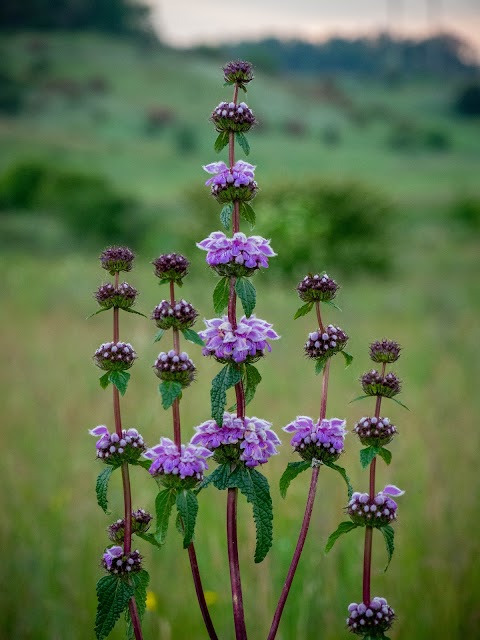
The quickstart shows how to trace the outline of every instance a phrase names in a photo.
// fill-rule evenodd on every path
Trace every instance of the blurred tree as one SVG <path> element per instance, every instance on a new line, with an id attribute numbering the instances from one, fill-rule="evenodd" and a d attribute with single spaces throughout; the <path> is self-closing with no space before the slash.
<path id="1" fill-rule="evenodd" d="M 471 83 L 460 90 L 456 98 L 454 108 L 457 113 L 463 116 L 480 116 L 480 83 Z"/>

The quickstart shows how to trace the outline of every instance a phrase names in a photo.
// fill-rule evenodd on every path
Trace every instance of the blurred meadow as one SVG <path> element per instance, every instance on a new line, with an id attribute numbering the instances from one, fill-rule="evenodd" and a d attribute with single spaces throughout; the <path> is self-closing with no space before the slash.
<path id="1" fill-rule="evenodd" d="M 294 287 L 307 271 L 325 271 L 340 283 L 339 312 L 331 308 L 326 319 L 346 329 L 354 362 L 349 369 L 336 357 L 332 369 L 327 415 L 347 418 L 349 427 L 373 410 L 373 400 L 349 404 L 360 392 L 358 377 L 369 368 L 368 343 L 383 336 L 398 340 L 404 348 L 395 370 L 404 381 L 402 398 L 410 412 L 385 399 L 382 410 L 398 428 L 391 467 L 379 464 L 377 488 L 393 482 L 407 492 L 399 501 L 395 556 L 387 572 L 385 546 L 379 534 L 374 537 L 373 594 L 387 597 L 399 616 L 389 636 L 393 638 L 457 640 L 475 637 L 480 620 L 478 427 L 480 401 L 473 384 L 480 376 L 478 353 L 480 298 L 480 112 L 462 113 L 461 97 L 478 82 L 478 70 L 401 74 L 298 73 L 275 70 L 260 61 L 246 99 L 260 121 L 249 137 L 260 191 L 255 201 L 258 224 L 254 232 L 269 237 L 279 255 L 256 280 L 259 316 L 272 322 L 282 338 L 259 366 L 263 379 L 249 412 L 272 421 L 277 432 L 297 415 L 318 414 L 320 382 L 302 353 L 306 334 L 314 329 L 312 316 L 292 321 L 299 302 Z M 215 281 L 194 244 L 219 227 L 219 208 L 210 198 L 201 166 L 216 159 L 210 113 L 217 103 L 230 97 L 220 70 L 229 52 L 212 50 L 179 51 L 150 41 L 87 33 L 19 32 L 2 35 L 0 110 L 0 241 L 4 294 L 0 310 L 1 324 L 3 437 L 0 593 L 0 638 L 23 640 L 81 640 L 92 638 L 100 557 L 108 541 L 104 528 L 121 513 L 120 475 L 114 475 L 110 489 L 111 516 L 104 515 L 95 502 L 95 481 L 100 468 L 88 429 L 102 423 L 112 427 L 111 391 L 101 391 L 91 354 L 112 335 L 109 313 L 85 320 L 96 308 L 92 293 L 107 278 L 97 259 L 102 248 L 115 242 L 128 243 L 137 253 L 136 267 L 127 280 L 141 291 L 136 308 L 148 315 L 166 294 L 154 278 L 150 261 L 165 251 L 183 251 L 193 265 L 181 293 L 207 318 L 214 317 L 211 296 Z M 311 528 L 278 634 L 279 640 L 336 640 L 349 637 L 344 625 L 347 604 L 361 598 L 363 535 L 358 530 L 339 540 L 327 557 L 323 551 L 328 536 L 345 516 L 346 492 L 341 476 L 322 468 Z M 252 563 L 255 537 L 249 506 L 242 499 L 239 508 L 242 577 L 251 640 L 266 637 L 301 525 L 309 479 L 306 473 L 293 482 L 285 501 L 279 496 L 278 481 L 286 463 L 295 459 L 284 435 L 281 453 L 263 469 L 270 482 L 275 511 L 273 548 L 261 566 Z M 196 601 L 187 557 L 173 523 L 166 546 L 160 551 L 138 544 L 151 577 L 149 608 L 145 615 L 145 638 L 168 640 L 206 637 Z M 123 313 L 120 336 L 133 344 L 139 356 L 122 407 L 124 425 L 138 428 L 150 446 L 172 433 L 170 412 L 163 412 L 152 365 L 159 350 L 152 321 Z M 224 523 L 225 496 L 211 488 L 201 494 L 195 546 L 214 621 L 221 640 L 233 637 Z M 199 375 L 181 403 L 184 440 L 192 436 L 192 427 L 209 418 L 209 385 L 219 366 L 201 357 L 199 348 L 188 345 Z M 156 486 L 144 470 L 132 470 L 134 506 L 153 510 Z M 343 462 L 356 490 L 366 490 L 367 473 L 359 467 L 359 443 L 349 434 Z M 120 622 L 111 639 L 125 637 Z"/>

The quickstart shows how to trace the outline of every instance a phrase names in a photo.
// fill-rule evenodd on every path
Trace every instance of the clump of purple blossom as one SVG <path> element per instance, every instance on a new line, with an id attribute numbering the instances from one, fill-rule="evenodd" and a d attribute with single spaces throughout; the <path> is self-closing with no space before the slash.
<path id="1" fill-rule="evenodd" d="M 339 287 L 337 283 L 326 274 L 322 275 L 317 274 L 313 275 L 309 274 L 297 285 L 297 291 L 300 298 L 306 302 L 313 302 L 317 301 L 326 302 L 330 301 L 334 298 Z"/>
<path id="2" fill-rule="evenodd" d="M 172 349 L 167 353 L 162 351 L 158 356 L 154 365 L 155 374 L 163 381 L 170 381 L 179 382 L 184 387 L 188 387 L 194 379 L 196 368 L 186 352 L 178 353 Z"/>
<path id="3" fill-rule="evenodd" d="M 259 267 L 268 268 L 268 258 L 276 255 L 270 246 L 270 241 L 260 236 L 253 236 L 247 237 L 244 233 L 238 232 L 230 238 L 220 231 L 210 233 L 209 237 L 196 244 L 198 248 L 207 251 L 206 261 L 220 276 L 251 276 Z"/>
<path id="4" fill-rule="evenodd" d="M 255 196 L 257 192 L 257 184 L 254 178 L 254 174 L 255 166 L 240 160 L 235 163 L 231 169 L 222 161 L 213 163 L 203 166 L 204 170 L 214 175 L 205 182 L 205 186 L 211 186 L 211 194 L 221 203 L 228 203 L 237 200 L 243 202 L 251 201 Z"/>
<path id="5" fill-rule="evenodd" d="M 153 518 L 151 514 L 142 509 L 139 509 L 131 513 L 132 528 L 132 533 L 136 534 L 141 533 L 145 533 L 149 528 Z M 125 519 L 122 518 L 111 524 L 107 530 L 109 538 L 114 542 L 123 543 L 125 530 Z"/>
<path id="6" fill-rule="evenodd" d="M 353 522 L 358 525 L 381 527 L 386 525 L 395 520 L 398 505 L 392 498 L 403 495 L 404 491 L 399 489 L 393 485 L 387 485 L 384 489 L 377 494 L 372 501 L 368 493 L 364 493 L 354 492 L 347 506 L 347 512 Z"/>
<path id="7" fill-rule="evenodd" d="M 127 247 L 117 247 L 113 246 L 107 248 L 101 253 L 100 258 L 102 268 L 106 269 L 112 275 L 120 271 L 130 271 L 133 265 L 133 261 L 135 257 L 134 253 Z"/>
<path id="8" fill-rule="evenodd" d="M 136 462 L 145 449 L 144 440 L 137 430 L 133 428 L 126 430 L 122 430 L 121 438 L 116 432 L 110 433 L 105 425 L 100 425 L 88 431 L 90 434 L 99 438 L 96 444 L 97 457 L 107 464 L 117 465 L 124 461 Z"/>
<path id="9" fill-rule="evenodd" d="M 212 356 L 220 362 L 225 363 L 233 361 L 237 363 L 246 362 L 252 362 L 263 356 L 265 349 L 271 352 L 271 347 L 267 340 L 274 340 L 279 339 L 278 334 L 272 329 L 272 325 L 252 314 L 249 318 L 243 317 L 239 320 L 234 330 L 227 316 L 204 321 L 207 328 L 199 333 L 200 337 L 204 340 L 205 346 L 202 350 L 203 355 Z"/>
<path id="10" fill-rule="evenodd" d="M 238 104 L 233 103 L 221 102 L 214 110 L 210 118 L 214 124 L 217 132 L 229 131 L 238 132 L 246 132 L 257 122 L 252 111 L 244 101 Z"/>
<path id="11" fill-rule="evenodd" d="M 122 342 L 111 342 L 103 343 L 96 351 L 93 357 L 95 364 L 100 368 L 106 371 L 123 371 L 130 368 L 133 364 L 137 356 L 131 344 Z"/>
<path id="12" fill-rule="evenodd" d="M 334 462 L 344 450 L 344 439 L 347 432 L 345 428 L 346 421 L 338 418 L 325 419 L 314 422 L 309 416 L 298 416 L 296 419 L 283 428 L 285 432 L 293 434 L 291 444 L 303 459 L 310 461 L 315 460 L 325 462 Z"/>
<path id="13" fill-rule="evenodd" d="M 389 372 L 384 376 L 373 368 L 372 370 L 363 374 L 360 380 L 363 390 L 366 395 L 377 396 L 382 396 L 390 398 L 398 394 L 401 389 L 401 381 L 393 372 Z"/>
<path id="14" fill-rule="evenodd" d="M 388 604 L 385 598 L 381 597 L 375 597 L 368 603 L 351 603 L 348 607 L 348 617 L 346 621 L 349 630 L 357 635 L 366 636 L 373 638 L 378 637 L 383 637 L 384 632 L 391 627 L 395 617 L 394 611 Z"/>
<path id="15" fill-rule="evenodd" d="M 196 434 L 192 438 L 191 442 L 205 447 L 214 452 L 214 459 L 219 463 L 233 462 L 239 460 L 243 461 L 247 467 L 253 467 L 266 463 L 271 456 L 278 453 L 276 446 L 281 444 L 279 438 L 271 428 L 271 423 L 256 417 L 248 417 L 240 418 L 225 411 L 221 427 L 213 420 L 209 420 L 195 427 Z"/>
<path id="16" fill-rule="evenodd" d="M 170 281 L 181 284 L 183 279 L 188 273 L 189 262 L 183 255 L 175 253 L 170 253 L 168 254 L 162 254 L 152 262 L 155 268 L 155 275 L 163 281 Z"/>
<path id="17" fill-rule="evenodd" d="M 370 348 L 370 357 L 374 362 L 381 363 L 394 363 L 400 356 L 401 346 L 395 341 L 384 339 L 382 340 L 371 343 Z"/>
<path id="18" fill-rule="evenodd" d="M 173 305 L 167 300 L 162 300 L 160 304 L 153 309 L 151 317 L 159 328 L 166 330 L 171 328 L 184 329 L 190 328 L 194 323 L 199 314 L 192 305 L 183 299 L 175 302 Z"/>
<path id="19" fill-rule="evenodd" d="M 251 63 L 247 61 L 239 61 L 231 61 L 223 67 L 224 78 L 226 83 L 231 84 L 236 84 L 241 87 L 248 83 L 254 79 L 253 71 L 253 67 Z"/>
<path id="20" fill-rule="evenodd" d="M 117 288 L 112 284 L 108 283 L 100 286 L 95 293 L 94 296 L 100 306 L 105 309 L 116 307 L 124 309 L 130 309 L 134 304 L 138 291 L 126 282 L 122 282 Z"/>
<path id="21" fill-rule="evenodd" d="M 344 349 L 348 340 L 347 334 L 341 329 L 333 325 L 329 325 L 322 331 L 320 328 L 314 332 L 310 333 L 304 347 L 306 356 L 313 359 L 327 358 Z"/>
<path id="22" fill-rule="evenodd" d="M 148 471 L 151 475 L 157 478 L 166 486 L 174 485 L 178 485 L 180 480 L 185 487 L 190 487 L 194 486 L 203 479 L 203 473 L 208 467 L 206 460 L 208 457 L 212 456 L 212 452 L 207 448 L 190 443 L 186 445 L 182 443 L 180 451 L 172 440 L 168 438 L 162 437 L 159 445 L 147 450 L 143 456 L 153 461 Z"/>
<path id="23" fill-rule="evenodd" d="M 127 575 L 128 573 L 140 571 L 142 567 L 142 557 L 137 549 L 133 551 L 125 554 L 121 546 L 113 546 L 106 549 L 102 559 L 102 564 L 107 572 L 118 575 Z"/>
<path id="24" fill-rule="evenodd" d="M 389 443 L 397 432 L 395 425 L 391 424 L 389 418 L 383 417 L 374 417 L 362 417 L 354 427 L 353 431 L 359 438 L 362 444 L 366 446 L 384 446 Z"/>

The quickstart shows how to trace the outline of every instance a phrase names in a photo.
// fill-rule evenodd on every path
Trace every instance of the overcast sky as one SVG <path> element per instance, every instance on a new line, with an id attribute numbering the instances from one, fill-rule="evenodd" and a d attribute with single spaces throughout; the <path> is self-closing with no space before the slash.
<path id="1" fill-rule="evenodd" d="M 350 35 L 371 33 L 388 28 L 402 34 L 423 35 L 434 30 L 442 29 L 464 36 L 480 51 L 480 0 L 245 0 L 146 0 L 153 6 L 155 23 L 162 37 L 170 43 L 179 46 L 202 43 L 215 43 L 228 40 L 253 39 L 268 35 L 283 37 L 300 37 L 312 40 L 320 40 L 331 34 Z"/>

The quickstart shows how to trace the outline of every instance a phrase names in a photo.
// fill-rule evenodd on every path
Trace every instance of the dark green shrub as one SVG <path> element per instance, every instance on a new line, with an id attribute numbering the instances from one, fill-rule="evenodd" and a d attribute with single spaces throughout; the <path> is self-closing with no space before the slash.
<path id="1" fill-rule="evenodd" d="M 455 200 L 451 208 L 451 215 L 452 219 L 468 232 L 473 232 L 478 233 L 480 230 L 480 198 L 471 196 L 461 196 Z"/>
<path id="2" fill-rule="evenodd" d="M 0 178 L 0 208 L 23 209 L 30 209 L 37 197 L 40 186 L 47 176 L 52 171 L 49 167 L 35 160 L 30 161 L 26 160 L 10 166 L 7 170 Z"/>
<path id="3" fill-rule="evenodd" d="M 455 99 L 454 106 L 454 110 L 460 115 L 470 117 L 480 116 L 480 84 L 477 82 L 473 82 L 461 89 Z"/>

